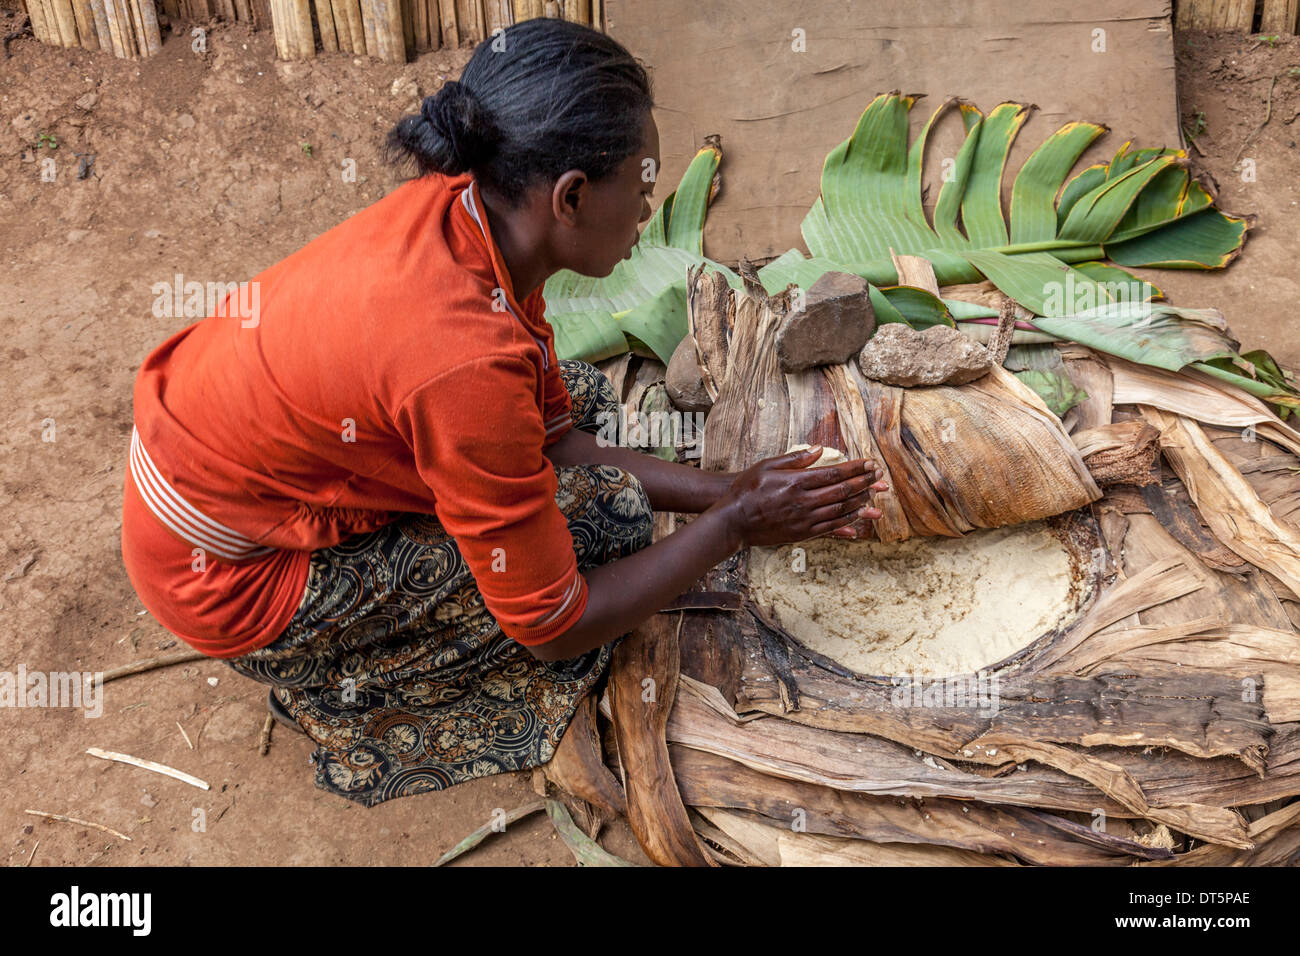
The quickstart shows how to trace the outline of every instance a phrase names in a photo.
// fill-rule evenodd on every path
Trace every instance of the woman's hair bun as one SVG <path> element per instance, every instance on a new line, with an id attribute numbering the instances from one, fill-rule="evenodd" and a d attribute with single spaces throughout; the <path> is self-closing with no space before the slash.
<path id="1" fill-rule="evenodd" d="M 580 169 L 595 183 L 616 173 L 625 159 L 644 150 L 645 124 L 654 104 L 645 67 L 621 44 L 589 26 L 556 18 L 536 17 L 519 22 L 480 42 L 457 80 L 451 80 L 422 102 L 418 111 L 403 116 L 388 133 L 383 154 L 395 165 L 415 165 L 421 174 L 457 175 L 471 171 L 488 193 L 517 209 L 531 188 L 540 183 L 549 187 L 565 170 Z"/>
<path id="2" fill-rule="evenodd" d="M 434 94 L 424 99 L 421 108 L 421 115 L 427 127 L 423 141 L 424 151 L 441 171 L 452 176 L 467 171 L 491 158 L 501 138 L 490 116 L 472 91 L 460 81 L 450 80 Z"/>

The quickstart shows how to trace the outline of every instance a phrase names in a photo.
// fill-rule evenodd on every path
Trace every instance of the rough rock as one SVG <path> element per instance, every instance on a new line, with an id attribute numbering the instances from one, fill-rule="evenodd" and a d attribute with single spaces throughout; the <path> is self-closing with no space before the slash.
<path id="1" fill-rule="evenodd" d="M 844 363 L 861 350 L 875 327 L 875 316 L 869 299 L 867 282 L 862 277 L 842 272 L 828 272 L 817 280 L 806 292 L 802 306 L 787 315 L 777 333 L 778 362 L 782 371 L 789 373 L 820 365 Z"/>
<path id="2" fill-rule="evenodd" d="M 693 336 L 688 335 L 684 337 L 675 350 L 667 368 L 665 385 L 670 399 L 675 407 L 685 412 L 707 412 L 712 406 L 713 402 L 705 388 L 696 358 Z"/>
<path id="3" fill-rule="evenodd" d="M 942 384 L 959 385 L 974 381 L 988 372 L 992 363 L 992 358 L 986 348 L 969 336 L 946 326 L 934 326 L 922 331 L 915 330 L 902 323 L 889 323 L 880 327 L 861 351 L 859 361 L 863 374 L 870 379 L 897 386 L 937 385 Z"/>

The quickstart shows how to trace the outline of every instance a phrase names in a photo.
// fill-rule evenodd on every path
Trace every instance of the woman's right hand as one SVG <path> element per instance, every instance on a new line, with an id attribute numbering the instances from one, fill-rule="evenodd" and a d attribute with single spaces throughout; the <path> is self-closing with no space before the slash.
<path id="1" fill-rule="evenodd" d="M 881 518 L 882 510 L 870 505 L 870 494 L 888 489 L 888 484 L 879 480 L 883 470 L 875 462 L 865 459 L 854 459 L 834 465 L 813 468 L 807 467 L 820 457 L 821 447 L 812 448 L 761 460 L 737 476 L 728 490 L 713 507 L 725 510 L 729 524 L 744 547 L 791 543 L 830 533 L 840 537 L 853 536 L 843 529 L 860 520 Z"/>

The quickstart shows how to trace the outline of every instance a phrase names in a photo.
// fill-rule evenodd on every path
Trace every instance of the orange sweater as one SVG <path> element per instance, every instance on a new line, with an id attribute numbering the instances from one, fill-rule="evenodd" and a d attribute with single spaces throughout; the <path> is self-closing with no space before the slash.
<path id="1" fill-rule="evenodd" d="M 255 277 L 247 292 L 231 294 L 213 314 L 171 336 L 146 357 L 133 387 L 136 429 L 124 497 L 122 544 L 125 567 L 143 604 L 163 625 L 203 653 L 228 659 L 264 646 L 278 637 L 302 601 L 311 550 L 332 546 L 353 533 L 375 530 L 406 512 L 433 513 L 456 541 L 489 609 L 507 635 L 524 644 L 539 644 L 563 632 L 582 615 L 588 599 L 565 518 L 555 502 L 556 476 L 542 449 L 569 430 L 571 401 L 563 384 L 540 288 L 518 303 L 471 174 L 449 177 L 434 174 L 410 181 Z"/>

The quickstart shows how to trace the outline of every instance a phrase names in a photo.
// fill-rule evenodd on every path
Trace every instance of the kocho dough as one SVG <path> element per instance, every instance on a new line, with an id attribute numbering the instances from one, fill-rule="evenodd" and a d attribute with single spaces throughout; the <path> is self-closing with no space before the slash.
<path id="1" fill-rule="evenodd" d="M 837 464 L 848 460 L 844 452 L 838 449 L 823 446 L 819 458 L 806 467 L 819 467 Z M 791 445 L 786 453 L 790 453 L 809 449 L 814 446 L 803 443 Z"/>
<path id="2" fill-rule="evenodd" d="M 863 675 L 939 677 L 973 673 L 1010 656 L 1074 615 L 1070 553 L 1041 521 L 973 533 L 961 538 L 914 538 L 895 543 L 817 538 L 778 547 L 753 547 L 750 553 L 750 579 L 755 600 L 773 611 L 780 625 L 806 646 Z M 797 570 L 795 547 L 804 549 L 805 570 Z"/>

